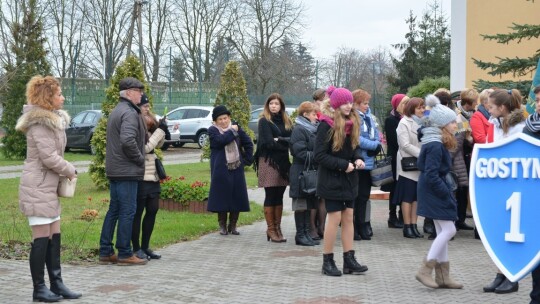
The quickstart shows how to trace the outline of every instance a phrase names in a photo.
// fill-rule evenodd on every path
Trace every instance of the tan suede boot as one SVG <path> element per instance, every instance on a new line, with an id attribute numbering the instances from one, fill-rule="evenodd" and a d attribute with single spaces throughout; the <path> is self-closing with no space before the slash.
<path id="1" fill-rule="evenodd" d="M 437 263 L 435 260 L 432 260 L 426 261 L 426 258 L 424 258 L 423 263 L 415 277 L 416 279 L 424 285 L 431 288 L 438 288 L 439 286 L 434 280 L 432 276 L 432 273 Z"/>
<path id="2" fill-rule="evenodd" d="M 435 280 L 439 287 L 440 288 L 459 289 L 463 288 L 463 285 L 455 281 L 450 277 L 449 272 L 449 262 L 441 262 L 443 263 L 438 263 L 435 267 L 435 271 L 436 275 Z"/>

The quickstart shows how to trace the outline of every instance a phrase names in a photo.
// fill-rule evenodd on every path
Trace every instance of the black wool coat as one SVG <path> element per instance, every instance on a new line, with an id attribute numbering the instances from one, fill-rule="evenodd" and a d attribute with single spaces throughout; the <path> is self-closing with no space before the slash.
<path id="1" fill-rule="evenodd" d="M 289 196 L 292 198 L 304 198 L 308 196 L 300 190 L 299 179 L 300 174 L 304 169 L 307 159 L 311 164 L 312 169 L 317 167 L 314 158 L 314 150 L 316 135 L 310 132 L 301 125 L 296 125 L 293 130 L 291 135 L 290 146 L 291 155 L 293 156 L 293 162 L 291 167 L 289 176 L 290 180 Z"/>
<path id="2" fill-rule="evenodd" d="M 355 148 L 351 147 L 351 139 L 349 135 L 347 136 L 344 144 L 341 150 L 336 152 L 332 151 L 333 139 L 328 140 L 328 135 L 331 128 L 328 123 L 322 121 L 317 130 L 315 146 L 315 160 L 318 164 L 317 195 L 325 199 L 341 201 L 352 201 L 358 196 L 358 172 L 355 170 L 349 173 L 345 172 L 349 163 L 354 163 L 356 160 L 361 159 L 359 147 Z"/>
<path id="3" fill-rule="evenodd" d="M 250 165 L 253 161 L 253 141 L 240 127 L 238 131 L 230 130 L 220 134 L 219 130 L 214 126 L 208 129 L 211 153 L 210 159 L 211 179 L 209 198 L 207 210 L 213 212 L 245 212 L 250 211 L 247 189 L 244 170 L 244 165 Z M 237 168 L 233 170 L 228 170 L 225 152 L 225 146 L 235 140 L 241 152 L 240 156 L 242 164 Z"/>

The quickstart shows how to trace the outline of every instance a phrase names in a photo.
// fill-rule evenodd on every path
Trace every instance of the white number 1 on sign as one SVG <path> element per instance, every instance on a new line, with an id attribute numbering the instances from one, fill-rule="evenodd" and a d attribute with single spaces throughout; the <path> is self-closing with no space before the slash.
<path id="1" fill-rule="evenodd" d="M 510 218 L 510 232 L 505 233 L 505 241 L 510 242 L 516 242 L 523 243 L 525 239 L 525 235 L 522 233 L 520 233 L 520 226 L 521 204 L 521 192 L 513 192 L 509 199 L 506 202 L 506 210 L 510 210 L 511 213 Z"/>

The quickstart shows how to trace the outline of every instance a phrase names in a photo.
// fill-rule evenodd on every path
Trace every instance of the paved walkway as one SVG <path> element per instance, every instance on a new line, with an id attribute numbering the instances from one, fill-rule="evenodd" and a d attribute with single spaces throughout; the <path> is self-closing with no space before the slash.
<path id="1" fill-rule="evenodd" d="M 200 161 L 201 153 L 202 153 L 200 149 L 179 149 L 175 150 L 171 149 L 167 151 L 163 151 L 163 156 L 164 158 L 163 162 L 165 165 L 176 164 L 194 163 Z M 20 177 L 22 173 L 23 167 L 22 165 L 15 165 L 11 166 L 0 166 L 0 179 L 3 179 Z M 83 173 L 88 171 L 91 161 L 75 161 L 73 163 L 79 173 Z"/>
<path id="2" fill-rule="evenodd" d="M 265 222 L 258 222 L 252 225 L 240 227 L 241 236 L 222 236 L 215 232 L 194 241 L 175 244 L 158 250 L 164 257 L 160 260 L 152 260 L 145 266 L 123 267 L 112 265 L 79 266 L 63 265 L 63 277 L 68 286 L 83 293 L 83 298 L 72 303 L 298 303 L 516 303 L 528 303 L 531 286 L 530 276 L 521 281 L 519 292 L 506 295 L 485 294 L 481 288 L 493 278 L 496 270 L 479 241 L 474 239 L 472 231 L 460 231 L 450 245 L 451 270 L 455 279 L 466 286 L 461 290 L 427 289 L 413 278 L 431 243 L 426 239 L 404 239 L 399 229 L 386 228 L 387 201 L 373 201 L 372 216 L 373 240 L 354 242 L 359 261 L 368 265 L 369 270 L 366 274 L 355 276 L 329 277 L 321 275 L 321 245 L 313 247 L 302 247 L 294 245 L 294 220 L 291 212 L 283 218 L 283 231 L 289 242 L 278 244 L 265 241 Z M 0 260 L 0 303 L 27 303 L 31 301 L 32 286 L 27 261 Z M 259 203 L 263 202 L 264 191 L 250 189 L 250 198 Z M 338 242 L 335 252 L 338 268 L 342 266 L 342 248 Z M 284 204 L 290 211 L 290 199 Z"/>

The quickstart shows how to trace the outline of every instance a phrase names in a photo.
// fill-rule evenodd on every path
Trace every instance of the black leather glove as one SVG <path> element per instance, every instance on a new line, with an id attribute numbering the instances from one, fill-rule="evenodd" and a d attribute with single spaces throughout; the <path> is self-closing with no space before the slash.
<path id="1" fill-rule="evenodd" d="M 163 130 L 165 134 L 165 138 L 166 140 L 170 140 L 171 139 L 171 135 L 168 128 L 165 117 L 164 119 L 163 117 L 159 122 L 159 126 L 158 127 L 162 130 Z"/>
<path id="2" fill-rule="evenodd" d="M 368 150 L 367 153 L 368 156 L 373 157 L 377 155 L 381 152 L 382 148 L 382 146 L 380 143 L 375 150 Z"/>

